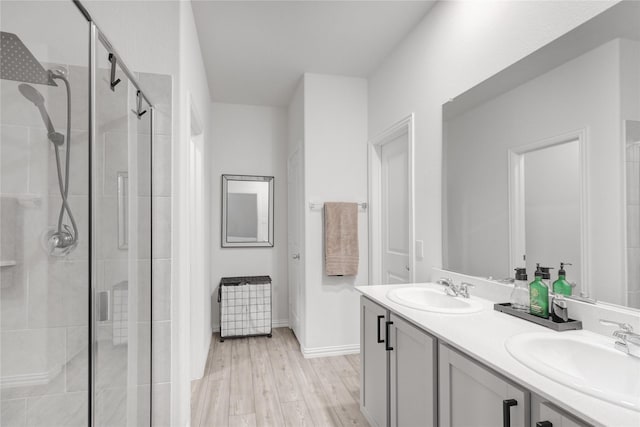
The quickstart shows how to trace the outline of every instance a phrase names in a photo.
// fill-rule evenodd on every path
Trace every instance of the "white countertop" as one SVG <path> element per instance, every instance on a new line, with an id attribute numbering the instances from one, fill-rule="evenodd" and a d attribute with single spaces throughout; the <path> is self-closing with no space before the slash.
<path id="1" fill-rule="evenodd" d="M 594 333 L 587 331 L 576 331 L 556 332 L 530 322 L 493 310 L 493 302 L 472 296 L 482 302 L 485 308 L 481 312 L 469 314 L 445 314 L 416 310 L 393 302 L 386 297 L 387 292 L 399 286 L 422 286 L 443 289 L 441 285 L 428 284 L 394 285 L 364 286 L 355 287 L 359 292 L 444 342 L 466 354 L 567 411 L 589 422 L 597 425 L 621 427 L 640 427 L 640 413 L 593 397 L 555 382 L 541 375 L 520 363 L 507 352 L 504 342 L 512 336 L 523 333 L 544 331 L 566 335 L 571 334 L 588 335 Z M 611 339 L 612 348 L 615 342 Z"/>

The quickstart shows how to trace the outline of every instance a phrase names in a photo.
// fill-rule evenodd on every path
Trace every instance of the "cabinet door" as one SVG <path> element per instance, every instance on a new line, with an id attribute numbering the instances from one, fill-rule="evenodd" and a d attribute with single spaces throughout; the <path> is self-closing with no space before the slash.
<path id="1" fill-rule="evenodd" d="M 360 406 L 362 412 L 370 423 L 376 427 L 382 427 L 387 426 L 388 420 L 388 383 L 387 379 L 388 363 L 388 353 L 385 349 L 386 333 L 385 323 L 387 319 L 387 312 L 384 308 L 364 297 L 361 297 L 361 317 L 360 321 L 361 327 L 361 387 Z"/>
<path id="2" fill-rule="evenodd" d="M 542 398 L 536 395 L 532 395 L 531 400 L 531 427 L 586 427 L 591 425 L 582 421 L 556 407 Z"/>
<path id="3" fill-rule="evenodd" d="M 437 422 L 436 399 L 437 392 L 436 369 L 436 353 L 437 349 L 436 340 L 432 337 L 391 312 L 390 318 L 391 322 L 389 346 L 394 347 L 390 352 L 390 427 L 419 426 L 435 426 Z"/>
<path id="4" fill-rule="evenodd" d="M 483 366 L 473 361 L 447 346 L 440 344 L 439 349 L 439 367 L 440 425 L 444 427 L 489 427 L 502 426 L 523 427 L 528 424 L 529 410 L 529 392 L 509 382 Z"/>

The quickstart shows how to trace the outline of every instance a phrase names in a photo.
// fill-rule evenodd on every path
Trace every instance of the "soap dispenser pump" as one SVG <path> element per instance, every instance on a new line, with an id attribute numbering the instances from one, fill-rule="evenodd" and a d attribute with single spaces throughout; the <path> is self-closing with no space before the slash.
<path id="1" fill-rule="evenodd" d="M 530 308 L 529 313 L 544 318 L 549 318 L 549 288 L 543 281 L 543 272 L 539 264 L 537 264 L 537 268 L 535 272 L 535 280 L 529 284 L 530 296 Z"/>
<path id="2" fill-rule="evenodd" d="M 550 267 L 541 267 L 539 263 L 537 263 L 537 268 L 541 270 L 542 274 L 542 280 L 549 289 L 551 289 L 551 274 L 550 270 L 554 268 Z"/>
<path id="3" fill-rule="evenodd" d="M 517 310 L 527 311 L 529 310 L 530 300 L 528 283 L 527 278 L 526 268 L 515 268 L 516 273 L 515 277 L 514 286 L 510 298 L 511 307 Z"/>
<path id="4" fill-rule="evenodd" d="M 571 296 L 572 294 L 572 289 L 573 285 L 566 280 L 566 272 L 563 267 L 567 265 L 573 265 L 569 263 L 561 263 L 560 268 L 558 272 L 558 278 L 553 284 L 553 292 L 558 295 Z"/>

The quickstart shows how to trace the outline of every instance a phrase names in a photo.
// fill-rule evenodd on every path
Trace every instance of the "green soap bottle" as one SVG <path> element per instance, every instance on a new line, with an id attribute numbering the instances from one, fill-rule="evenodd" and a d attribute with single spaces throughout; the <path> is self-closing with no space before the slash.
<path id="1" fill-rule="evenodd" d="M 566 279 L 566 273 L 564 269 L 564 265 L 573 265 L 569 263 L 560 263 L 560 269 L 558 273 L 558 278 L 553 284 L 553 293 L 571 297 L 572 293 L 572 286 Z"/>
<path id="2" fill-rule="evenodd" d="M 535 272 L 535 280 L 529 284 L 530 294 L 530 314 L 545 318 L 549 318 L 549 287 L 542 281 L 543 273 L 539 266 Z"/>

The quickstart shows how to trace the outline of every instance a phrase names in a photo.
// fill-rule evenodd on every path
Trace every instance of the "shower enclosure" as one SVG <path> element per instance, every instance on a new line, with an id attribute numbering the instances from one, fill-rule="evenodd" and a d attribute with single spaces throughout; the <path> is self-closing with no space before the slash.
<path id="1" fill-rule="evenodd" d="M 152 105 L 109 41 L 78 2 L 68 1 L 5 1 L 1 2 L 0 133 L 0 425 L 5 426 L 149 426 L 151 422 L 151 211 Z"/>

